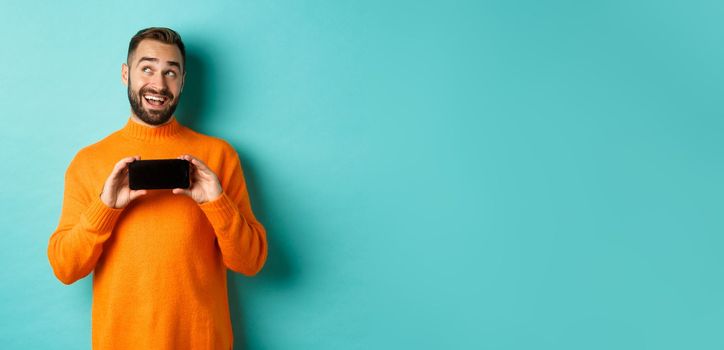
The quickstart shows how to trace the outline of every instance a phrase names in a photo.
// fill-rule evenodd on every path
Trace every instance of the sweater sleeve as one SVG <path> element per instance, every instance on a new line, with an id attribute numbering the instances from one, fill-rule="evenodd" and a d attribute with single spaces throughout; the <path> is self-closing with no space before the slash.
<path id="1" fill-rule="evenodd" d="M 201 204 L 200 207 L 207 217 L 214 229 L 225 266 L 234 271 L 249 276 L 257 274 L 263 266 L 267 257 L 267 244 L 265 227 L 255 218 L 252 210 L 241 165 L 237 154 L 229 145 L 230 150 L 227 154 L 227 159 L 232 159 L 223 166 L 222 173 L 226 176 L 220 176 L 223 190 L 222 194 L 214 200 Z"/>
<path id="2" fill-rule="evenodd" d="M 99 195 L 92 191 L 87 191 L 88 183 L 84 183 L 88 177 L 81 174 L 78 169 L 78 156 L 76 156 L 67 169 L 65 176 L 65 184 L 62 208 L 59 225 L 49 239 L 48 252 L 49 261 L 56 277 L 65 284 L 71 284 L 87 275 L 94 269 L 103 249 L 103 243 L 108 240 L 115 224 L 123 209 L 108 208 L 101 200 Z"/>

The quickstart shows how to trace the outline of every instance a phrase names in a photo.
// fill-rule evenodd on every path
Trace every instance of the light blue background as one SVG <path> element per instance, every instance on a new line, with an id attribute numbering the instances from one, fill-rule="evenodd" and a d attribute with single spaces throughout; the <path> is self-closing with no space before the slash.
<path id="1" fill-rule="evenodd" d="M 130 111 L 119 73 L 131 35 L 147 26 L 169 26 L 180 32 L 188 47 L 189 71 L 179 119 L 197 130 L 227 139 L 241 154 L 255 213 L 268 229 L 270 252 L 266 268 L 253 279 L 231 273 L 230 294 L 237 349 L 724 349 L 723 219 L 724 4 L 720 1 L 226 1 L 127 1 L 115 3 L 3 1 L 0 6 L 0 186 L 0 343 L 3 349 L 86 349 L 90 347 L 91 277 L 67 287 L 54 278 L 46 256 L 47 243 L 61 212 L 64 171 L 76 151 L 124 126 Z"/>

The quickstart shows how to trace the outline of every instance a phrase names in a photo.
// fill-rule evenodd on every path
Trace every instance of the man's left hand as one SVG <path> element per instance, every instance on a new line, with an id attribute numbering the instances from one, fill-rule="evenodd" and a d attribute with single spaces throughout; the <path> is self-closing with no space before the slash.
<path id="1" fill-rule="evenodd" d="M 223 190 L 219 180 L 215 173 L 199 159 L 191 155 L 185 154 L 176 158 L 180 159 L 184 159 L 190 162 L 190 173 L 191 187 L 187 189 L 176 188 L 171 191 L 175 194 L 186 194 L 199 204 L 215 200 L 222 194 Z"/>

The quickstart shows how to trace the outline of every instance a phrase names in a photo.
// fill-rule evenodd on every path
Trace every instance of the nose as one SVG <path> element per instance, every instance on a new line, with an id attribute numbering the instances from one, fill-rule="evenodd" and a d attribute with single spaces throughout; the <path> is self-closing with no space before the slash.
<path id="1" fill-rule="evenodd" d="M 161 74 L 154 74 L 151 80 L 151 85 L 156 87 L 160 90 L 163 90 L 167 88 L 167 85 L 165 77 Z"/>

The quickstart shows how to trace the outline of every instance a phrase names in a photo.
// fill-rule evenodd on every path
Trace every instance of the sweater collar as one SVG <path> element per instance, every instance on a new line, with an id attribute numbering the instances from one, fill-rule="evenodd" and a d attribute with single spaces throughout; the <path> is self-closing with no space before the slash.
<path id="1" fill-rule="evenodd" d="M 125 126 L 121 129 L 121 133 L 125 136 L 142 141 L 158 141 L 171 138 L 180 132 L 183 127 L 174 116 L 171 121 L 163 125 L 155 127 L 146 126 L 138 123 L 129 118 Z"/>

